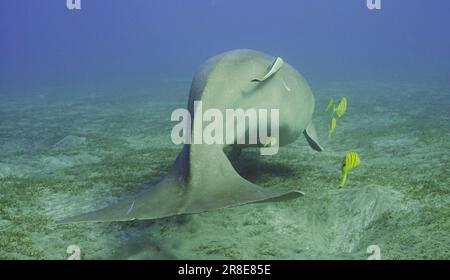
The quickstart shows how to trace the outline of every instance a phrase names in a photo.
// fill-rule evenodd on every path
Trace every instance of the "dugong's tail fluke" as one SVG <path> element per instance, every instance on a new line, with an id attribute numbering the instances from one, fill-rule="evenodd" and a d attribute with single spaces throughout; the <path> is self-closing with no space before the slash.
<path id="1" fill-rule="evenodd" d="M 296 190 L 286 191 L 276 191 L 258 186 L 242 178 L 235 170 L 222 150 L 216 146 L 210 145 L 185 145 L 171 170 L 161 182 L 153 186 L 133 199 L 126 200 L 102 209 L 63 220 L 61 223 L 69 223 L 91 221 L 101 222 L 106 221 L 125 221 L 139 219 L 157 219 L 176 215 L 198 213 L 228 207 L 260 202 L 271 202 L 292 199 L 302 196 L 302 192 Z"/>

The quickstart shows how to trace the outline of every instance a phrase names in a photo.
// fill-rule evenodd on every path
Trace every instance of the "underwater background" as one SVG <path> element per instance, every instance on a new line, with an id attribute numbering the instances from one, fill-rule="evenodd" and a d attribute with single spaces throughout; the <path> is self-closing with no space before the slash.
<path id="1" fill-rule="evenodd" d="M 443 0 L 382 0 L 382 10 L 368 10 L 365 0 L 236 1 L 213 0 L 183 1 L 143 0 L 123 1 L 81 0 L 81 10 L 68 10 L 65 1 L 4 0 L 0 2 L 0 259 L 67 259 L 67 246 L 74 244 L 80 247 L 82 259 L 368 259 L 367 246 L 378 245 L 383 259 L 450 259 L 450 68 L 450 2 Z M 259 185 L 281 190 L 295 187 L 306 193 L 304 197 L 286 202 L 250 205 L 153 221 L 57 225 L 59 219 L 99 208 L 137 193 L 163 176 L 170 167 L 181 148 L 170 141 L 172 110 L 186 107 L 191 79 L 202 62 L 213 55 L 236 48 L 256 49 L 282 58 L 303 74 L 317 98 L 314 120 L 324 152 L 313 152 L 303 137 L 279 150 L 277 156 L 261 157 L 256 149 L 245 150 L 234 166 L 242 176 Z M 324 112 L 329 97 L 337 99 L 344 96 L 348 99 L 347 113 L 338 122 L 334 135 L 328 138 L 329 114 Z M 351 149 L 361 155 L 361 165 L 350 173 L 346 187 L 340 188 L 340 160 Z"/>

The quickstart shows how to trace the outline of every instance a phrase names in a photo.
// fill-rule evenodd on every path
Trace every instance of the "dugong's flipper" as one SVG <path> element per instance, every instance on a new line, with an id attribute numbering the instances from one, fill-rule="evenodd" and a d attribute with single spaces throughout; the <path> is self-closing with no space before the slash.
<path id="1" fill-rule="evenodd" d="M 184 214 L 198 213 L 221 208 L 242 205 L 252 203 L 284 200 L 296 198 L 304 194 L 299 191 L 276 191 L 258 186 L 244 179 L 236 172 L 223 151 L 216 146 L 200 145 L 185 145 L 178 157 L 171 170 L 161 182 L 153 186 L 136 197 L 96 211 L 63 220 L 62 223 L 68 223 L 90 221 L 123 221 L 139 219 L 155 219 Z"/>
<path id="2" fill-rule="evenodd" d="M 324 150 L 320 144 L 318 140 L 318 139 L 315 127 L 313 123 L 310 123 L 304 131 L 303 133 L 304 133 L 306 139 L 310 146 L 310 147 L 319 152 Z"/>

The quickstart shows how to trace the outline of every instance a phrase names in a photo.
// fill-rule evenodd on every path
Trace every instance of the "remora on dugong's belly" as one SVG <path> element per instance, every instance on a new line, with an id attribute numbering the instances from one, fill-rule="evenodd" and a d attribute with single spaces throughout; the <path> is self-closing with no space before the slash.
<path id="1" fill-rule="evenodd" d="M 155 219 L 182 214 L 197 213 L 226 207 L 258 202 L 276 201 L 296 198 L 303 195 L 299 190 L 278 191 L 260 187 L 244 179 L 236 172 L 223 150 L 228 145 L 185 144 L 167 175 L 157 184 L 149 188 L 135 198 L 126 200 L 102 209 L 63 220 L 62 223 L 89 221 L 124 221 L 138 219 Z M 285 145 L 294 141 L 303 133 L 311 147 L 316 150 L 321 151 L 312 121 L 315 101 L 312 93 L 306 81 L 293 67 L 286 63 L 269 75 L 270 79 L 255 83 L 255 77 L 265 77 L 271 65 L 276 65 L 273 57 L 254 50 L 233 50 L 211 58 L 203 64 L 193 79 L 187 108 L 195 120 L 194 101 L 202 101 L 203 109 L 214 108 L 222 110 L 241 108 L 245 110 L 250 108 L 279 109 L 279 145 Z M 265 143 L 258 143 L 261 147 Z"/>

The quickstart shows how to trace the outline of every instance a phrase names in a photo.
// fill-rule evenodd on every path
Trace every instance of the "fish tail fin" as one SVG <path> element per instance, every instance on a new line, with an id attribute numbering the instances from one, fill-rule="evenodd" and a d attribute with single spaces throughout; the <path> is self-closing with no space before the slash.
<path id="1" fill-rule="evenodd" d="M 342 189 L 345 185 L 347 180 L 347 174 L 349 173 L 344 173 L 342 177 L 342 178 L 340 186 Z"/>

